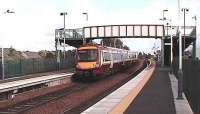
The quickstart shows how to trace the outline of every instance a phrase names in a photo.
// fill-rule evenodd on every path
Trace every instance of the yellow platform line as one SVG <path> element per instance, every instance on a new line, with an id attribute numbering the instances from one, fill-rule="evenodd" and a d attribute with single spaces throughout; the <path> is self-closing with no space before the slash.
<path id="1" fill-rule="evenodd" d="M 124 98 L 123 99 L 118 105 L 113 108 L 111 112 L 108 113 L 111 114 L 123 114 L 131 103 L 132 102 L 133 102 L 136 97 L 145 85 L 149 80 L 153 74 L 155 70 L 155 63 L 152 63 L 154 64 L 150 64 L 152 65 L 148 70 L 148 72 L 145 72 L 144 76 L 145 75 L 143 79 L 138 83 L 136 87 L 132 89 L 130 93 Z"/>

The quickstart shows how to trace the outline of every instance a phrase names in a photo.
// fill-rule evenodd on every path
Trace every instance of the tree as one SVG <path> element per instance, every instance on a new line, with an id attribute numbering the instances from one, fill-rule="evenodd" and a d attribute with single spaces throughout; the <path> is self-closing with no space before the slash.
<path id="1" fill-rule="evenodd" d="M 101 44 L 104 44 L 102 45 L 107 46 L 114 47 L 114 42 L 113 44 L 114 40 L 110 38 L 106 38 L 101 40 Z"/>
<path id="2" fill-rule="evenodd" d="M 114 38 L 106 38 L 101 40 L 101 44 L 103 44 L 105 46 L 115 47 L 116 45 L 116 48 L 124 48 L 123 43 L 120 39 Z M 126 48 L 127 49 L 130 49 L 128 48 L 127 47 L 126 45 Z M 114 46 L 114 44 L 115 44 L 115 45 Z"/>
<path id="3" fill-rule="evenodd" d="M 46 58 L 54 58 L 55 57 L 53 53 L 49 51 L 46 53 L 45 59 Z"/>
<path id="4" fill-rule="evenodd" d="M 131 50 L 130 49 L 128 46 L 124 45 L 123 49 L 127 50 Z"/>
<path id="5" fill-rule="evenodd" d="M 122 48 L 123 47 L 123 43 L 120 39 L 116 39 L 115 42 L 116 48 Z"/>
<path id="6" fill-rule="evenodd" d="M 9 49 L 8 57 L 9 56 L 15 56 L 16 50 L 11 46 Z"/>
<path id="7" fill-rule="evenodd" d="M 142 52 L 139 52 L 138 57 L 138 58 L 142 58 L 143 56 Z"/>

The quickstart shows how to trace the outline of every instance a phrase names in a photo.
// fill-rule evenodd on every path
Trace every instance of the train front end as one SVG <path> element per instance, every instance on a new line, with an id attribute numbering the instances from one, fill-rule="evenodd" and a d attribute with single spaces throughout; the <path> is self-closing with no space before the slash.
<path id="1" fill-rule="evenodd" d="M 100 65 L 99 66 L 99 62 L 98 47 L 96 46 L 83 46 L 77 49 L 76 60 L 77 60 L 76 65 L 76 76 L 83 77 L 89 77 L 98 75 L 100 73 L 98 69 L 99 69 Z"/>

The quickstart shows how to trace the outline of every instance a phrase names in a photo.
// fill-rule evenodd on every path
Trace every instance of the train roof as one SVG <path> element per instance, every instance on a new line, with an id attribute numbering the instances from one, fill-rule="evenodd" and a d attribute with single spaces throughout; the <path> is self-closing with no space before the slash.
<path id="1" fill-rule="evenodd" d="M 78 49 L 78 50 L 91 49 L 99 49 L 97 48 L 104 49 L 109 49 L 117 51 L 121 51 L 134 52 L 132 51 L 123 49 L 106 46 L 103 46 L 99 44 L 84 44 L 86 45 L 81 45 Z"/>

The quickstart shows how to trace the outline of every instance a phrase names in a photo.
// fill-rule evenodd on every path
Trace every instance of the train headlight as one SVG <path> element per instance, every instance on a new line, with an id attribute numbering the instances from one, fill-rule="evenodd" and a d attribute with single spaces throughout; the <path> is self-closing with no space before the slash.
<path id="1" fill-rule="evenodd" d="M 80 68 L 80 65 L 78 64 L 77 63 L 76 68 Z"/>
<path id="2" fill-rule="evenodd" d="M 99 67 L 101 65 L 97 64 L 96 65 L 95 67 Z"/>

